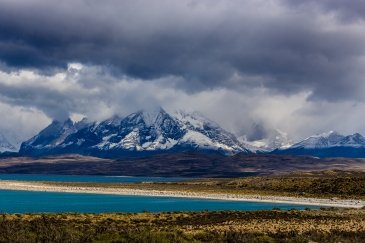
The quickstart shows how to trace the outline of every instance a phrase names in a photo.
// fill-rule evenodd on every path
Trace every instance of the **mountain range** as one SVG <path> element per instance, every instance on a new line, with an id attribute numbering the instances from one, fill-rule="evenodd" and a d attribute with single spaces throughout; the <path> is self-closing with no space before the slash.
<path id="1" fill-rule="evenodd" d="M 239 153 L 250 153 L 250 151 L 241 144 L 234 135 L 226 131 L 213 122 L 196 112 L 192 113 L 176 112 L 171 115 L 161 108 L 151 111 L 139 111 L 131 114 L 123 118 L 116 116 L 101 122 L 89 122 L 85 119 L 79 122 L 74 123 L 69 119 L 63 122 L 55 121 L 37 135 L 22 144 L 19 152 L 20 154 L 36 156 L 54 154 L 74 153 L 104 157 L 124 156 L 153 154 L 167 152 L 173 152 L 196 151 L 209 153 L 214 152 L 227 155 L 231 155 Z"/>
<path id="2" fill-rule="evenodd" d="M 353 158 L 360 157 L 365 157 L 365 138 L 361 134 L 357 133 L 350 135 L 345 136 L 338 133 L 334 131 L 329 131 L 331 132 L 315 135 L 307 138 L 300 142 L 293 145 L 288 148 L 284 149 L 276 149 L 271 153 L 278 154 L 303 155 L 310 155 L 318 157 L 349 157 Z"/>
<path id="3" fill-rule="evenodd" d="M 365 157 L 365 138 L 358 133 L 346 136 L 335 132 L 331 132 L 312 136 L 300 142 L 294 144 L 287 134 L 278 130 L 266 131 L 266 137 L 260 137 L 256 140 L 248 140 L 246 136 L 237 137 L 224 129 L 198 112 L 191 113 L 180 111 L 169 113 L 161 108 L 148 111 L 141 110 L 124 117 L 115 116 L 109 119 L 99 122 L 88 121 L 86 118 L 78 122 L 74 122 L 70 119 L 63 121 L 54 121 L 34 137 L 22 143 L 18 154 L 29 156 L 38 156 L 64 154 L 73 154 L 90 155 L 102 157 L 139 156 L 166 153 L 195 152 L 204 153 L 216 153 L 225 155 L 262 153 L 269 154 L 307 155 L 318 157 Z M 12 145 L 4 136 L 0 135 L 0 152 L 9 151 L 17 151 L 16 146 Z"/>

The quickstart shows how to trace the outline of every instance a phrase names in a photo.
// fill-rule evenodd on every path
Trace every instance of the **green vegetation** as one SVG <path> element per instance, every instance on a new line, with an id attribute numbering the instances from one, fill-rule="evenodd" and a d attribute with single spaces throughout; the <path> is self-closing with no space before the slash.
<path id="1" fill-rule="evenodd" d="M 114 214 L 75 214 L 71 213 L 61 214 L 6 214 L 0 215 L 0 242 L 285 242 L 365 242 L 365 210 L 323 209 L 324 210 L 288 211 L 281 210 L 242 212 L 235 211 L 215 212 L 164 213 Z"/>

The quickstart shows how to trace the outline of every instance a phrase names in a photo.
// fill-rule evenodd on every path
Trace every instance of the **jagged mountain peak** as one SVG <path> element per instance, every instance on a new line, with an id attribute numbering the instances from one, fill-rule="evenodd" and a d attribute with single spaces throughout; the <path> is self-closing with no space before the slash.
<path id="1" fill-rule="evenodd" d="M 357 138 L 364 138 L 364 136 L 363 136 L 359 133 L 353 133 L 355 134 L 351 135 L 352 137 Z"/>
<path id="2" fill-rule="evenodd" d="M 49 132 L 50 133 L 54 131 L 54 129 L 66 129 L 74 126 L 75 123 L 74 122 L 71 118 L 68 118 L 64 120 L 52 120 L 52 122 L 42 131 L 47 132 Z"/>
<path id="3" fill-rule="evenodd" d="M 147 126 L 151 126 L 157 122 L 158 123 L 164 117 L 169 116 L 167 112 L 161 107 L 156 107 L 158 108 L 155 108 L 147 110 L 141 110 L 138 112 L 137 112 L 142 118 L 142 119 L 146 125 Z"/>
<path id="4" fill-rule="evenodd" d="M 261 139 L 249 139 L 250 136 L 243 135 L 239 137 L 239 140 L 248 148 L 253 152 L 270 152 L 276 153 L 299 154 L 318 155 L 322 157 L 326 154 L 326 156 L 336 156 L 340 155 L 347 156 L 355 156 L 349 152 L 345 153 L 343 148 L 365 148 L 365 137 L 359 133 L 355 133 L 351 135 L 344 135 L 334 130 L 313 135 L 297 143 L 293 143 L 287 134 L 277 129 L 270 130 L 262 129 L 263 127 L 255 123 L 253 127 L 258 127 L 260 132 L 265 130 L 265 133 L 257 133 L 260 135 L 265 134 L 265 137 Z M 331 152 L 309 152 L 303 150 L 318 150 L 327 149 L 330 148 Z M 357 150 L 356 155 L 357 156 L 365 156 L 365 154 Z"/>
<path id="5" fill-rule="evenodd" d="M 208 127 L 219 128 L 220 126 L 215 122 L 206 117 L 205 115 L 197 111 L 188 112 L 184 110 L 178 110 L 173 113 L 173 116 L 182 123 L 189 128 L 189 127 L 197 129 L 204 129 L 204 127 Z"/>
<path id="6" fill-rule="evenodd" d="M 22 144 L 20 150 L 24 150 L 24 145 L 25 147 L 29 144 L 32 144 L 32 147 L 41 147 L 39 148 L 46 147 L 54 147 L 60 144 L 71 134 L 77 131 L 77 127 L 76 127 L 74 122 L 69 118 L 63 121 L 55 120 L 54 119 L 51 123 L 51 124 L 44 129 L 38 134 L 26 142 Z"/>
<path id="7" fill-rule="evenodd" d="M 161 135 L 166 138 L 176 138 L 176 135 L 182 136 L 185 131 L 181 131 L 179 122 L 173 117 L 168 114 L 164 109 L 160 108 L 152 110 L 141 110 L 137 112 L 131 114 L 124 118 L 121 122 L 121 126 L 123 130 L 128 131 L 137 129 L 140 132 L 146 133 L 151 133 L 146 137 L 157 137 Z"/>
<path id="8" fill-rule="evenodd" d="M 48 136 L 54 136 L 58 134 L 61 130 L 65 130 L 69 128 L 74 126 L 74 125 L 73 121 L 69 118 L 63 121 L 55 120 L 52 121 L 50 125 L 45 128 L 39 135 Z"/>
<path id="9" fill-rule="evenodd" d="M 339 142 L 340 147 L 341 146 L 358 147 L 365 147 L 365 137 L 363 136 L 359 133 L 354 133 L 354 134 L 346 136 Z"/>
<path id="10" fill-rule="evenodd" d="M 198 148 L 207 149 L 217 148 L 219 150 L 226 151 L 225 154 L 234 154 L 238 152 L 243 152 L 248 153 L 249 151 L 246 147 L 241 144 L 233 134 L 223 129 L 219 125 L 208 118 L 201 113 L 196 111 L 192 112 L 187 112 L 183 110 L 179 110 L 173 113 L 173 115 L 182 125 L 183 128 L 187 131 L 181 142 Z"/>
<path id="11" fill-rule="evenodd" d="M 327 132 L 326 132 L 313 135 L 307 138 L 307 139 L 314 138 L 334 138 L 343 137 L 345 136 L 336 131 L 332 130 Z"/>
<path id="12" fill-rule="evenodd" d="M 85 154 L 93 154 L 97 156 L 100 154 L 122 154 L 135 152 L 182 151 L 190 150 L 201 151 L 218 151 L 222 153 L 233 154 L 240 152 L 249 152 L 238 141 L 234 135 L 226 131 L 213 122 L 196 112 L 192 113 L 181 112 L 177 116 L 175 112 L 172 116 L 160 107 L 152 110 L 141 110 L 131 114 L 123 118 L 115 117 L 96 123 L 83 122 L 82 127 L 79 123 L 61 122 L 55 121 L 33 138 L 23 144 L 20 152 L 27 153 L 62 153 L 69 152 Z M 52 136 L 48 136 L 51 132 Z"/>
<path id="13" fill-rule="evenodd" d="M 365 137 L 358 133 L 346 136 L 334 131 L 330 131 L 325 133 L 314 135 L 302 141 L 295 144 L 289 148 L 280 150 L 274 151 L 274 153 L 284 154 L 305 155 L 310 155 L 318 157 L 365 157 Z"/>
<path id="14" fill-rule="evenodd" d="M 165 118 L 172 119 L 168 113 L 163 109 L 163 108 L 159 107 L 157 108 L 140 110 L 129 115 L 122 119 L 122 122 L 127 122 L 130 124 L 142 124 L 147 127 L 156 126 L 162 125 L 161 124 L 161 123 Z"/>
<path id="15" fill-rule="evenodd" d="M 323 133 L 314 135 L 309 137 L 298 143 L 294 144 L 291 148 L 312 148 L 310 149 L 317 148 L 322 148 L 336 146 L 336 144 L 340 143 L 345 137 L 345 136 L 335 131 L 331 131 Z"/>

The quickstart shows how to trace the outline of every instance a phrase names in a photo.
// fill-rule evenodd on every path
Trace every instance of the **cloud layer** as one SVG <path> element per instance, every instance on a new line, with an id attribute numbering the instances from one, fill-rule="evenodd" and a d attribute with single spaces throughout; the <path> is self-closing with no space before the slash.
<path id="1" fill-rule="evenodd" d="M 263 123 L 267 126 L 278 127 L 302 137 L 321 129 L 336 129 L 344 131 L 360 130 L 365 131 L 358 123 L 364 103 L 365 81 L 365 3 L 360 0 L 325 0 L 321 1 L 283 0 L 182 0 L 178 1 L 158 0 L 152 2 L 145 0 L 124 1 L 70 0 L 63 1 L 49 0 L 3 0 L 0 4 L 0 101 L 11 106 L 35 110 L 51 118 L 60 119 L 74 113 L 83 114 L 96 119 L 101 119 L 116 113 L 123 114 L 150 105 L 161 105 L 170 109 L 180 108 L 201 110 L 233 131 L 247 130 L 255 122 Z M 348 118 L 338 119 L 345 113 Z M 313 127 L 305 127 L 309 122 Z"/>

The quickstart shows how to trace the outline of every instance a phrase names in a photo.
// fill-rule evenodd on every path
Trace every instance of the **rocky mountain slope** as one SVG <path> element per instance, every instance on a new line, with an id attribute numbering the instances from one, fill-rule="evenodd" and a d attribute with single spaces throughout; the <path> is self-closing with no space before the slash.
<path id="1" fill-rule="evenodd" d="M 116 116 L 110 119 L 100 122 L 89 122 L 85 119 L 79 122 L 75 123 L 69 119 L 63 122 L 55 121 L 37 135 L 25 142 L 21 145 L 20 154 L 27 155 L 44 155 L 55 154 L 74 153 L 107 157 L 151 154 L 165 152 L 199 151 L 200 152 L 215 152 L 226 155 L 231 155 L 239 153 L 250 153 L 250 151 L 239 142 L 234 135 L 226 131 L 213 122 L 198 113 L 193 113 L 177 112 L 173 114 L 169 114 L 161 108 L 151 111 L 139 111 L 131 114 L 124 118 Z"/>

